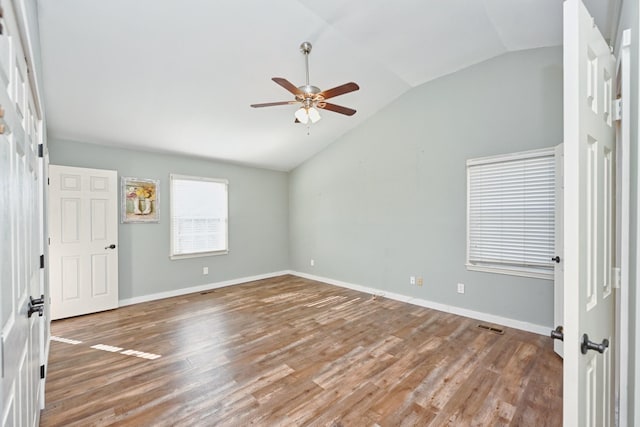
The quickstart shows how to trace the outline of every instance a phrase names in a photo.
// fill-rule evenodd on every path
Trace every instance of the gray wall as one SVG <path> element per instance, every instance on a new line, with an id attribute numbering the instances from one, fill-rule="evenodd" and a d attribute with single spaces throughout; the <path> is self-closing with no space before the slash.
<path id="1" fill-rule="evenodd" d="M 160 222 L 156 224 L 119 224 L 119 289 L 120 299 L 125 299 L 223 281 L 276 272 L 288 269 L 288 175 L 284 173 L 180 156 L 120 149 L 91 144 L 49 139 L 50 164 L 116 170 L 120 176 L 160 179 Z M 168 180 L 171 173 L 229 179 L 229 254 L 216 256 L 177 260 L 169 260 L 169 193 Z M 209 266 L 209 276 L 202 275 L 202 269 Z"/>
<path id="2" fill-rule="evenodd" d="M 562 142 L 562 48 L 545 48 L 507 54 L 425 84 L 410 91 L 291 173 L 290 182 L 290 244 L 291 268 L 297 271 L 505 317 L 550 327 L 553 323 L 553 281 L 469 271 L 465 268 L 466 234 L 466 159 L 553 146 Z M 423 287 L 408 284 L 411 275 L 424 277 Z M 466 284 L 466 294 L 456 294 L 457 282 Z M 315 267 L 310 267 L 310 259 L 315 259 Z"/>

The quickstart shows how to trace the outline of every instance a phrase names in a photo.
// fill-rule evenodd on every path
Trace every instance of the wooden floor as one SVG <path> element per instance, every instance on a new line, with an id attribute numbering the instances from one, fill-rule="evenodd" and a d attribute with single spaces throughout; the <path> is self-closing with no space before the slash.
<path id="1" fill-rule="evenodd" d="M 52 322 L 53 339 L 75 340 L 79 343 L 52 341 L 46 386 L 46 407 L 41 416 L 41 426 L 73 426 L 108 425 L 133 426 L 246 426 L 250 425 L 269 426 L 412 426 L 561 426 L 562 414 L 562 361 L 553 352 L 550 338 L 507 328 L 502 335 L 476 327 L 479 322 L 473 320 L 291 276 L 282 277 L 125 307 L 118 310 Z"/>

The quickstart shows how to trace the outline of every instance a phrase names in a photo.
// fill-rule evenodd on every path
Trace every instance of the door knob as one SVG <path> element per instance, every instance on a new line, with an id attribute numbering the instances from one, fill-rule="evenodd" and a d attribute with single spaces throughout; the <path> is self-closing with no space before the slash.
<path id="1" fill-rule="evenodd" d="M 107 249 L 115 249 L 116 247 L 116 245 L 115 244 L 111 244 L 111 245 L 105 247 L 105 251 Z"/>
<path id="2" fill-rule="evenodd" d="M 40 317 L 42 317 L 44 312 L 44 307 L 40 305 L 38 306 L 33 306 L 29 305 L 28 312 L 27 314 L 29 319 L 36 311 Z"/>
<path id="3" fill-rule="evenodd" d="M 32 298 L 30 295 L 30 299 L 28 305 L 28 311 L 27 313 L 29 319 L 33 314 L 37 312 L 40 318 L 41 317 L 42 317 L 44 313 L 44 295 L 41 295 L 41 297 L 37 299 Z"/>
<path id="4" fill-rule="evenodd" d="M 561 259 L 559 256 L 554 256 L 556 257 L 551 258 L 551 260 L 557 262 L 555 263 L 560 263 Z"/>
<path id="5" fill-rule="evenodd" d="M 584 333 L 583 338 L 581 345 L 581 350 L 582 354 L 586 354 L 588 350 L 594 350 L 602 354 L 608 348 L 609 344 L 608 338 L 603 339 L 602 343 L 598 344 L 590 341 L 588 335 Z"/>
<path id="6" fill-rule="evenodd" d="M 45 304 L 44 303 L 44 295 L 41 295 L 40 298 L 34 299 L 31 295 L 30 298 L 30 304 L 34 306 L 41 305 Z"/>
<path id="7" fill-rule="evenodd" d="M 563 328 L 563 326 L 557 326 L 556 329 L 551 331 L 550 335 L 552 339 L 557 339 L 561 341 L 565 340 L 564 339 Z"/>

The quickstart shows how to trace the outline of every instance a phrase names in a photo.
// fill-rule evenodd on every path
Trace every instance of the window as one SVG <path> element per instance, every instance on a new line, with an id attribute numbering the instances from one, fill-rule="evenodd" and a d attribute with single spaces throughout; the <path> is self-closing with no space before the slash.
<path id="1" fill-rule="evenodd" d="M 467 160 L 467 269 L 542 278 L 552 279 L 554 266 L 551 260 L 554 255 L 555 239 L 555 163 L 554 148 L 506 155 Z"/>
<path id="2" fill-rule="evenodd" d="M 175 259 L 222 254 L 226 254 L 228 250 L 227 218 L 228 214 L 228 181 L 216 179 L 170 174 L 171 246 L 171 258 Z"/>

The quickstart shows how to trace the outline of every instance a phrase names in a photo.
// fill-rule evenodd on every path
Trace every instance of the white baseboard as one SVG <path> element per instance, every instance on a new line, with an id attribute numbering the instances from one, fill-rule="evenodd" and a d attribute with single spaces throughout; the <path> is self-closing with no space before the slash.
<path id="1" fill-rule="evenodd" d="M 374 295 L 378 295 L 395 300 L 436 310 L 458 315 L 474 319 L 543 335 L 549 335 L 551 327 L 531 323 L 486 313 L 440 303 L 373 288 L 309 274 L 295 271 L 291 271 L 289 274 L 338 286 Z"/>
<path id="2" fill-rule="evenodd" d="M 240 284 L 253 281 L 276 277 L 292 273 L 288 270 L 269 273 L 253 276 L 245 277 L 207 284 L 157 293 L 136 297 L 123 299 L 119 300 L 119 307 L 151 301 L 194 293 Z"/>
<path id="3" fill-rule="evenodd" d="M 548 335 L 551 327 L 531 323 L 449 305 L 373 288 L 333 279 L 290 270 L 269 273 L 190 287 L 119 300 L 119 307 L 135 304 L 210 290 L 289 274 L 374 295 L 378 295 L 395 300 L 432 309 L 509 327 L 543 335 Z"/>

